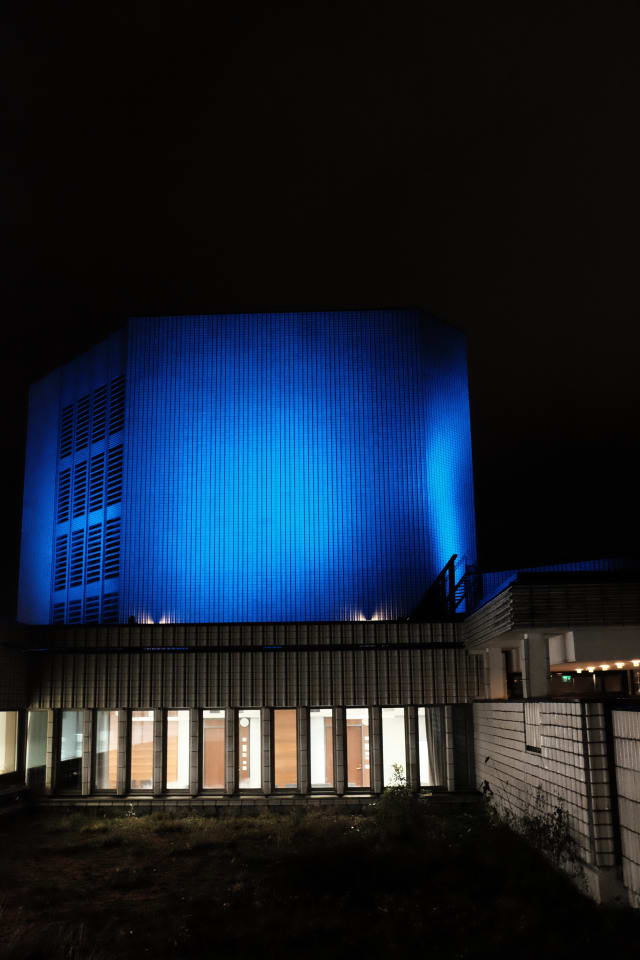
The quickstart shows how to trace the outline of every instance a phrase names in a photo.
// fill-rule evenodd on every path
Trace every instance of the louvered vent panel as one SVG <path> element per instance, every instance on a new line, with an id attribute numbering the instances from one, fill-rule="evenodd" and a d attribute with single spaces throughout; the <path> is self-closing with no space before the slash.
<path id="1" fill-rule="evenodd" d="M 107 480 L 107 505 L 111 505 L 120 502 L 122 494 L 123 454 L 123 447 L 120 445 L 109 450 L 108 455 Z"/>
<path id="2" fill-rule="evenodd" d="M 105 550 L 104 573 L 105 580 L 119 575 L 120 543 L 120 519 L 107 520 L 105 534 Z"/>
<path id="3" fill-rule="evenodd" d="M 117 432 L 123 428 L 124 424 L 124 406 L 125 386 L 124 375 L 112 380 L 111 389 L 109 419 L 109 430 L 112 434 Z"/>
<path id="4" fill-rule="evenodd" d="M 82 618 L 82 600 L 78 599 L 69 602 L 68 607 L 68 615 L 67 622 L 70 624 L 77 624 L 81 622 Z"/>
<path id="5" fill-rule="evenodd" d="M 73 517 L 82 516 L 86 511 L 87 489 L 87 462 L 83 461 L 75 465 L 74 473 L 73 496 Z"/>
<path id="6" fill-rule="evenodd" d="M 106 430 L 107 396 L 107 384 L 93 391 L 93 421 L 92 440 L 94 443 L 104 439 Z"/>
<path id="7" fill-rule="evenodd" d="M 64 623 L 65 607 L 65 602 L 53 603 L 52 618 L 52 624 L 60 624 Z"/>
<path id="8" fill-rule="evenodd" d="M 60 590 L 66 588 L 67 570 L 67 543 L 68 539 L 67 534 L 56 537 L 55 544 L 55 560 L 54 583 L 54 590 Z"/>
<path id="9" fill-rule="evenodd" d="M 87 597 L 85 601 L 85 612 L 84 623 L 95 623 L 99 622 L 99 596 L 93 596 L 91 597 Z"/>
<path id="10" fill-rule="evenodd" d="M 78 401 L 76 421 L 76 442 L 75 447 L 77 451 L 87 447 L 89 438 L 89 423 L 90 397 L 87 395 Z"/>
<path id="11" fill-rule="evenodd" d="M 102 530 L 102 523 L 89 525 L 87 549 L 86 582 L 91 583 L 99 581 L 101 577 Z"/>
<path id="12" fill-rule="evenodd" d="M 61 419 L 60 434 L 59 455 L 61 459 L 70 455 L 72 451 L 73 433 L 73 404 L 63 408 Z"/>
<path id="13" fill-rule="evenodd" d="M 99 454 L 91 457 L 90 480 L 89 511 L 101 510 L 103 506 L 104 488 L 104 454 Z"/>
<path id="14" fill-rule="evenodd" d="M 85 534 L 85 530 L 78 530 L 72 532 L 71 549 L 70 565 L 69 586 L 73 587 L 81 585 L 83 581 L 84 540 Z"/>
<path id="15" fill-rule="evenodd" d="M 110 593 L 103 596 L 103 604 L 102 623 L 117 623 L 118 617 L 118 593 Z"/>
<path id="16" fill-rule="evenodd" d="M 58 483 L 58 493 L 56 518 L 58 523 L 69 520 L 70 500 L 71 476 L 70 468 L 66 468 L 60 472 Z"/>

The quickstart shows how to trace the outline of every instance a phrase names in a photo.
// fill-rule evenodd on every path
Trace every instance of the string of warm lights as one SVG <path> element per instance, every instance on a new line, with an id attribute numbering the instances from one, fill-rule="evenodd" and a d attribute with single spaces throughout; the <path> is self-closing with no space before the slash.
<path id="1" fill-rule="evenodd" d="M 612 664 L 601 664 L 597 667 L 593 666 L 588 666 L 585 668 L 577 668 L 575 673 L 580 674 L 585 670 L 589 673 L 593 673 L 597 669 L 604 671 L 610 670 Z M 627 661 L 615 661 L 615 667 L 620 670 L 626 667 Z M 640 667 L 640 659 L 635 659 L 628 662 L 632 667 L 636 668 Z"/>

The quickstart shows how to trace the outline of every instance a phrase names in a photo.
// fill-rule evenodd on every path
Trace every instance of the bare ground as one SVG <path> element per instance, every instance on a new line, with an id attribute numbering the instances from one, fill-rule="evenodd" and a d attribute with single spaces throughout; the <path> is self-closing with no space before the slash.
<path id="1" fill-rule="evenodd" d="M 630 951 L 640 938 L 640 916 L 627 908 L 600 908 L 579 893 L 568 880 L 506 828 L 490 824 L 480 807 L 456 812 L 423 810 L 406 822 L 381 822 L 377 816 L 314 813 L 236 818 L 99 817 L 83 813 L 28 812 L 0 818 L 0 957 L 4 960 L 105 960 L 109 958 L 198 958 L 255 957 L 257 953 L 287 958 L 423 955 L 436 959 L 480 956 L 567 957 L 585 951 Z"/>

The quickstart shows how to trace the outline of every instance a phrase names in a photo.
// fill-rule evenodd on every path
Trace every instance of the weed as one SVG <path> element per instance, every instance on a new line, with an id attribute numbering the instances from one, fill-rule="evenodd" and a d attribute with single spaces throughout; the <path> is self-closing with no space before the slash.
<path id="1" fill-rule="evenodd" d="M 417 796 L 407 783 L 403 767 L 394 763 L 392 781 L 390 785 L 386 787 L 381 797 L 374 803 L 374 816 L 376 826 L 382 839 L 397 839 L 411 835 L 415 827 L 419 811 Z"/>

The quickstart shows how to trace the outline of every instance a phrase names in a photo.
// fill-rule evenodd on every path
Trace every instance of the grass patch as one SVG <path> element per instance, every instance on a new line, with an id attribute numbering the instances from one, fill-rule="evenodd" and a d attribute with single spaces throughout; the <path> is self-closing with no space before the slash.
<path id="1" fill-rule="evenodd" d="M 370 817 L 312 811 L 242 818 L 172 817 L 160 816 L 98 818 L 84 813 L 61 815 L 42 811 L 0 820 L 0 841 L 3 853 L 0 869 L 0 957 L 7 960 L 95 960 L 141 958 L 254 957 L 258 951 L 285 957 L 344 957 L 362 954 L 404 956 L 413 951 L 434 953 L 440 959 L 474 957 L 490 952 L 495 956 L 564 957 L 585 950 L 627 950 L 640 934 L 640 916 L 627 909 L 601 909 L 583 896 L 520 838 L 488 817 L 481 807 L 456 813 L 407 806 L 407 815 L 385 804 Z"/>

